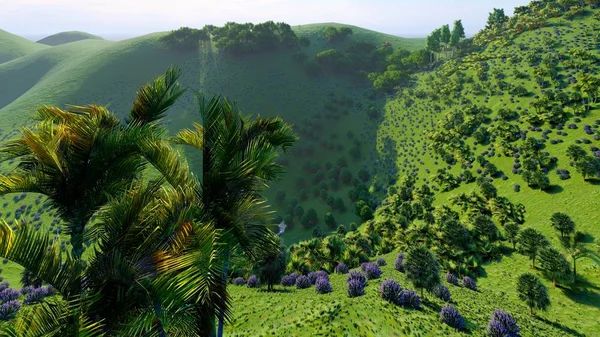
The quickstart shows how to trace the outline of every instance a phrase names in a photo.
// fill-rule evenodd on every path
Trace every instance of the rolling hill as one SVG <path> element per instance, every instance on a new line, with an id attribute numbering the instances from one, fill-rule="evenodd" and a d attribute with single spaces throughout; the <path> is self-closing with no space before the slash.
<path id="1" fill-rule="evenodd" d="M 89 33 L 78 31 L 70 31 L 66 32 L 62 32 L 51 35 L 37 41 L 37 43 L 51 46 L 55 46 L 68 43 L 82 40 L 91 39 L 103 40 L 103 38 Z"/>
<path id="2" fill-rule="evenodd" d="M 0 44 L 2 47 L 0 50 L 0 64 L 10 61 L 33 52 L 41 50 L 47 48 L 47 46 L 33 42 L 27 39 L 10 33 L 6 31 L 0 29 Z"/>

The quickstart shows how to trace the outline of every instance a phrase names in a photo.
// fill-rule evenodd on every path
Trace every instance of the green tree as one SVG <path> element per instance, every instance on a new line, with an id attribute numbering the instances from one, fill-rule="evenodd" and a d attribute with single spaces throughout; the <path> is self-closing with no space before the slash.
<path id="1" fill-rule="evenodd" d="M 583 157 L 584 157 L 588 154 L 587 153 L 582 147 L 578 145 L 572 144 L 567 148 L 566 153 L 567 157 L 573 161 L 576 162 Z"/>
<path id="2" fill-rule="evenodd" d="M 273 286 L 278 283 L 285 272 L 287 263 L 287 257 L 285 248 L 280 246 L 278 249 L 271 249 L 267 251 L 256 260 L 253 267 L 257 275 L 262 283 L 267 284 L 267 291 L 273 291 Z M 277 237 L 272 240 L 279 241 L 279 245 L 282 245 Z"/>
<path id="3" fill-rule="evenodd" d="M 588 180 L 588 177 L 597 177 L 600 171 L 600 159 L 590 156 L 586 155 L 575 162 L 575 167 L 579 173 L 583 176 L 584 180 Z"/>
<path id="4" fill-rule="evenodd" d="M 316 210 L 313 208 L 309 208 L 304 216 L 302 216 L 301 221 L 302 225 L 307 228 L 313 227 L 314 226 L 318 223 L 318 219 Z"/>
<path id="5" fill-rule="evenodd" d="M 347 231 L 346 232 L 346 228 L 345 225 L 341 224 L 340 224 L 337 229 L 337 233 L 341 235 L 345 235 Z"/>
<path id="6" fill-rule="evenodd" d="M 493 241 L 497 238 L 498 234 L 498 230 L 496 226 L 492 220 L 488 216 L 481 214 L 477 214 L 472 220 L 473 227 L 475 232 L 478 236 L 487 238 L 488 240 Z"/>
<path id="7" fill-rule="evenodd" d="M 332 213 L 331 212 L 327 212 L 325 215 L 324 220 L 325 224 L 330 228 L 331 228 L 335 227 L 336 223 L 335 219 Z"/>
<path id="8" fill-rule="evenodd" d="M 519 299 L 524 302 L 529 307 L 531 316 L 535 315 L 533 309 L 546 310 L 550 307 L 550 298 L 547 289 L 539 279 L 538 277 L 530 273 L 525 273 L 518 277 L 517 286 L 517 290 Z"/>
<path id="9" fill-rule="evenodd" d="M 514 222 L 510 222 L 504 225 L 505 236 L 512 244 L 514 250 L 515 248 L 516 242 L 517 244 L 520 229 L 518 224 Z"/>
<path id="10" fill-rule="evenodd" d="M 572 282 L 577 283 L 577 260 L 584 257 L 593 256 L 598 257 L 593 251 L 586 247 L 584 243 L 584 239 L 585 235 L 581 232 L 576 232 L 571 235 L 560 237 L 562 246 L 566 250 L 568 255 L 573 262 L 573 270 L 572 268 L 573 276 Z"/>
<path id="11" fill-rule="evenodd" d="M 575 230 L 575 223 L 567 214 L 559 212 L 555 212 L 550 219 L 552 226 L 555 230 L 559 231 L 562 237 L 572 234 Z"/>
<path id="12" fill-rule="evenodd" d="M 486 27 L 488 29 L 492 28 L 492 26 L 496 26 L 500 28 L 502 28 L 507 21 L 508 21 L 508 17 L 504 14 L 504 9 L 500 9 L 494 8 L 492 12 L 490 13 L 489 14 Z"/>
<path id="13" fill-rule="evenodd" d="M 561 253 L 557 250 L 551 247 L 547 247 L 540 250 L 540 256 L 539 258 L 543 273 L 548 278 L 553 281 L 553 286 L 556 286 L 556 282 L 566 280 L 571 272 L 569 263 Z"/>
<path id="14" fill-rule="evenodd" d="M 465 38 L 465 33 L 463 25 L 461 20 L 456 20 L 455 22 L 454 20 L 453 28 L 451 34 L 451 45 L 454 47 L 458 47 L 461 39 Z"/>
<path id="15" fill-rule="evenodd" d="M 547 247 L 549 243 L 545 236 L 540 232 L 532 228 L 526 228 L 519 233 L 518 242 L 520 246 L 520 250 L 523 254 L 528 256 L 531 261 L 531 267 L 534 268 L 535 266 L 535 260 L 539 252 L 542 248 Z"/>
<path id="16" fill-rule="evenodd" d="M 440 41 L 446 45 L 449 45 L 451 37 L 451 32 L 448 24 L 441 26 L 441 30 Z"/>
<path id="17" fill-rule="evenodd" d="M 421 296 L 423 296 L 423 289 L 430 291 L 432 291 L 434 287 L 440 283 L 439 266 L 438 262 L 434 254 L 424 246 L 420 245 L 414 246 L 408 250 L 404 263 L 407 278 L 411 281 L 416 288 L 421 290 Z"/>

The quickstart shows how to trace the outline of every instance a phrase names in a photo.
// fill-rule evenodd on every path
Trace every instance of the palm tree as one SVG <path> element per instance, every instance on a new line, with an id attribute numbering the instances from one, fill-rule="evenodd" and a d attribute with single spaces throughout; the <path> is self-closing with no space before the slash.
<path id="1" fill-rule="evenodd" d="M 270 230 L 265 225 L 270 213 L 266 209 L 263 198 L 260 194 L 267 186 L 268 182 L 279 178 L 283 171 L 283 167 L 275 162 L 279 150 L 286 151 L 297 139 L 292 130 L 281 118 L 258 118 L 251 120 L 243 116 L 235 106 L 226 99 L 219 96 L 206 100 L 202 94 L 198 94 L 199 108 L 202 124 L 194 124 L 194 129 L 186 129 L 176 135 L 174 142 L 189 146 L 202 152 L 201 186 L 197 193 L 207 215 L 216 228 L 223 231 L 222 240 L 226 247 L 224 252 L 223 279 L 227 278 L 230 251 L 239 247 L 248 256 L 253 259 L 258 257 L 257 251 L 262 251 L 271 247 L 276 250 L 277 245 L 269 234 Z M 219 324 L 218 335 L 222 337 L 223 317 L 219 314 Z"/>

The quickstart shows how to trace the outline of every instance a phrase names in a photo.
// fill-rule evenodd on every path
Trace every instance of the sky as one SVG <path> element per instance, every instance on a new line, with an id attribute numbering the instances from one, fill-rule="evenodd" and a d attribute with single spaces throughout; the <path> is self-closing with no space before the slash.
<path id="1" fill-rule="evenodd" d="M 184 26 L 200 28 L 206 24 L 221 25 L 228 21 L 257 23 L 272 20 L 276 22 L 283 21 L 291 25 L 326 22 L 336 22 L 354 25 L 390 34 L 409 37 L 424 37 L 432 30 L 444 24 L 452 24 L 454 20 L 461 19 L 468 35 L 472 35 L 484 26 L 489 12 L 494 8 L 504 8 L 507 15 L 511 14 L 515 6 L 526 5 L 530 0 L 227 0 L 35 0 L 0 0 L 0 29 L 29 38 L 39 38 L 59 32 L 77 30 L 99 35 L 108 39 L 117 39 L 137 36 L 159 31 L 168 31 Z"/>

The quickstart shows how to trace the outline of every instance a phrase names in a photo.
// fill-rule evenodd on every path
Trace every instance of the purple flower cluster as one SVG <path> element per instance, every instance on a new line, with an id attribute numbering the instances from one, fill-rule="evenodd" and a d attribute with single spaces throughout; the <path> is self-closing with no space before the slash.
<path id="1" fill-rule="evenodd" d="M 416 309 L 420 308 L 421 301 L 420 303 L 420 298 L 416 292 L 412 290 L 403 290 L 400 292 L 399 299 L 399 303 L 397 304 L 404 306 L 410 306 Z"/>
<path id="2" fill-rule="evenodd" d="M 345 263 L 339 263 L 336 267 L 336 273 L 340 274 L 344 274 L 348 273 L 349 268 L 348 267 Z"/>
<path id="3" fill-rule="evenodd" d="M 448 272 L 445 277 L 447 282 L 454 285 L 458 285 L 458 279 L 457 279 L 456 275 L 452 274 L 453 273 Z"/>
<path id="4" fill-rule="evenodd" d="M 256 288 L 260 287 L 261 284 L 256 275 L 251 275 L 248 279 L 246 284 L 248 288 Z"/>
<path id="5" fill-rule="evenodd" d="M 315 288 L 317 293 L 322 294 L 324 294 L 332 292 L 332 288 L 328 278 L 324 277 L 318 277 L 315 283 Z"/>
<path id="6" fill-rule="evenodd" d="M 7 302 L 18 299 L 19 298 L 21 294 L 18 290 L 10 288 L 9 288 L 0 292 L 0 301 L 4 303 Z"/>
<path id="7" fill-rule="evenodd" d="M 390 279 L 385 279 L 382 283 L 379 290 L 380 296 L 385 300 L 391 303 L 395 304 L 399 304 L 400 300 L 400 292 L 402 291 L 402 287 L 395 281 Z"/>
<path id="8" fill-rule="evenodd" d="M 296 288 L 301 289 L 309 288 L 311 286 L 311 282 L 309 278 L 309 277 L 302 275 L 297 277 L 295 285 L 296 285 Z"/>
<path id="9" fill-rule="evenodd" d="M 435 287 L 434 286 L 433 292 L 436 297 L 446 302 L 450 302 L 451 298 L 451 295 L 448 288 L 442 284 L 440 284 Z"/>
<path id="10" fill-rule="evenodd" d="M 404 272 L 404 253 L 399 253 L 395 262 L 395 269 L 401 272 Z"/>
<path id="11" fill-rule="evenodd" d="M 464 322 L 462 317 L 456 308 L 452 306 L 448 305 L 441 309 L 440 313 L 441 321 L 446 324 L 458 330 L 462 330 L 464 327 Z"/>
<path id="12" fill-rule="evenodd" d="M 0 291 L 4 291 L 4 290 L 9 288 L 9 284 L 8 282 L 4 282 L 0 284 Z"/>
<path id="13" fill-rule="evenodd" d="M 475 281 L 471 278 L 467 276 L 464 276 L 462 280 L 462 285 L 467 288 L 476 291 L 477 289 Z"/>
<path id="14" fill-rule="evenodd" d="M 241 286 L 245 284 L 246 284 L 246 282 L 244 278 L 242 277 L 238 277 L 236 278 L 235 278 L 233 283 L 235 283 L 233 284 L 237 286 Z"/>
<path id="15" fill-rule="evenodd" d="M 366 262 L 360 265 L 362 270 L 366 275 L 367 279 L 376 279 L 381 277 L 381 271 L 379 267 L 376 263 L 370 262 Z"/>
<path id="16" fill-rule="evenodd" d="M 23 295 L 25 295 L 29 293 L 34 289 L 36 289 L 32 286 L 27 286 L 23 287 L 20 291 L 20 293 Z"/>
<path id="17" fill-rule="evenodd" d="M 294 286 L 296 283 L 296 279 L 298 278 L 298 274 L 294 273 L 292 273 L 284 276 L 281 281 L 281 285 L 284 286 L 289 286 L 287 287 Z"/>
<path id="18" fill-rule="evenodd" d="M 316 284 L 317 279 L 321 277 L 325 278 L 329 281 L 329 277 L 326 271 L 320 270 L 316 272 L 311 272 L 308 274 L 308 278 L 309 278 L 312 285 Z"/>
<path id="19" fill-rule="evenodd" d="M 491 316 L 490 322 L 487 328 L 488 335 L 491 337 L 518 337 L 520 330 L 516 323 L 516 320 L 509 314 L 502 310 L 496 310 Z"/>
<path id="20" fill-rule="evenodd" d="M 381 258 L 377 258 L 376 260 L 376 264 L 379 266 L 385 266 L 387 263 L 385 259 Z"/>
<path id="21" fill-rule="evenodd" d="M 0 307 L 0 320 L 9 320 L 15 317 L 17 312 L 19 311 L 21 307 L 21 303 L 17 300 L 14 300 L 3 303 Z"/>
<path id="22" fill-rule="evenodd" d="M 357 271 L 351 271 L 347 279 L 347 284 L 348 288 L 347 289 L 349 297 L 356 297 L 364 295 L 364 289 L 367 284 L 367 278 L 361 273 Z"/>
<path id="23" fill-rule="evenodd" d="M 40 287 L 38 288 L 34 288 L 25 296 L 24 303 L 29 305 L 32 304 L 41 303 L 46 297 L 52 295 L 50 294 L 54 294 L 49 290 L 49 288 L 44 287 Z"/>

